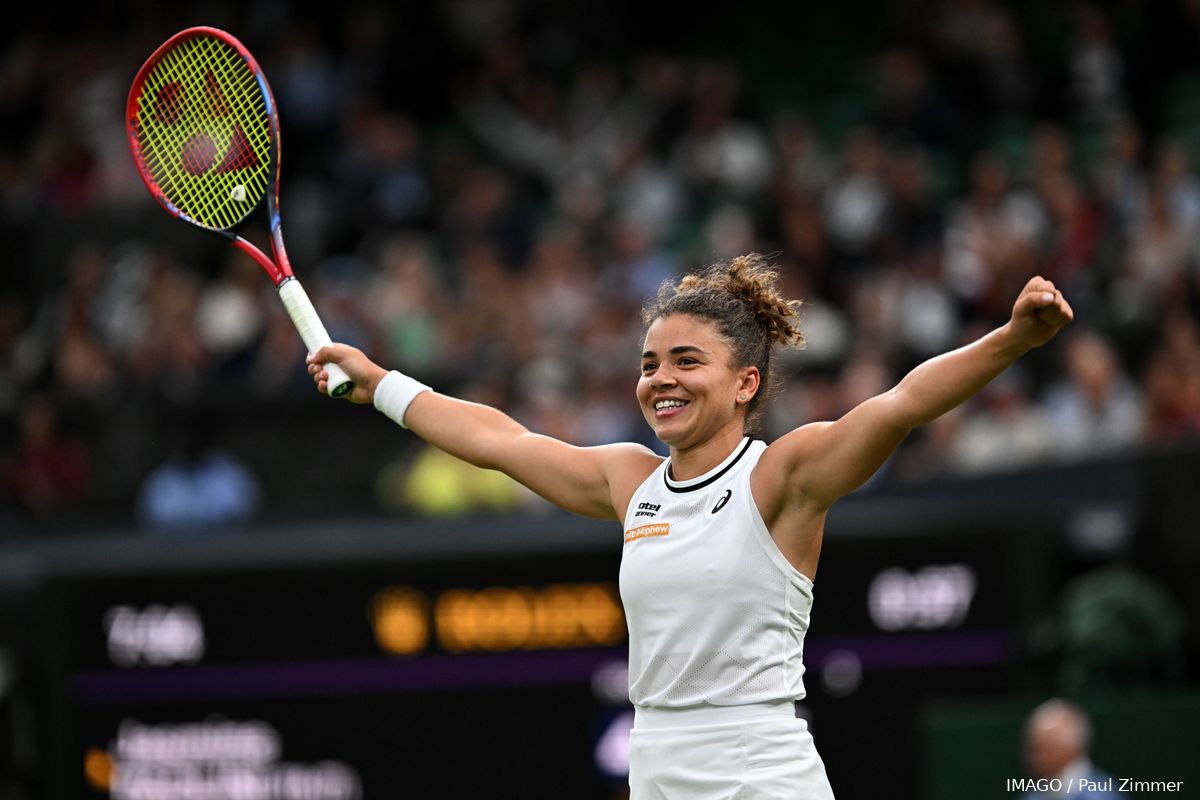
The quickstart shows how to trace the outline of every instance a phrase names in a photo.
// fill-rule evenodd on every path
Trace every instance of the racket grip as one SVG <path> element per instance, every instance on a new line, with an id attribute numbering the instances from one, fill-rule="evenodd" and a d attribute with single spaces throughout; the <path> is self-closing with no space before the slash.
<path id="1" fill-rule="evenodd" d="M 310 353 L 333 343 L 321 321 L 312 303 L 297 279 L 291 278 L 283 282 L 278 288 L 279 294 L 283 304 Z M 327 392 L 332 397 L 341 397 L 353 389 L 353 383 L 349 376 L 335 363 L 326 363 L 324 368 L 328 375 Z"/>

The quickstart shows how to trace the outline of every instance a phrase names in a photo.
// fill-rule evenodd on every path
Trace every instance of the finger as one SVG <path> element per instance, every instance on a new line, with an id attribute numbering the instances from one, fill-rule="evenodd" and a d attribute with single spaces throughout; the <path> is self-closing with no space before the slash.
<path id="1" fill-rule="evenodd" d="M 338 363 L 341 359 L 341 354 L 336 343 L 330 345 L 326 345 L 309 354 L 306 359 L 307 363 L 314 364 Z"/>
<path id="2" fill-rule="evenodd" d="M 1029 280 L 1022 291 L 1022 294 L 1049 291 L 1053 292 L 1056 288 L 1051 280 L 1046 279 L 1039 274 Z"/>
<path id="3" fill-rule="evenodd" d="M 1066 299 L 1060 292 L 1056 296 L 1054 307 L 1059 314 L 1066 320 L 1069 321 L 1073 316 L 1073 311 Z"/>
<path id="4" fill-rule="evenodd" d="M 1060 326 L 1064 325 L 1073 320 L 1073 311 L 1068 303 L 1059 295 L 1052 304 L 1040 309 L 1037 314 L 1039 319 L 1049 324 Z"/>
<path id="5" fill-rule="evenodd" d="M 1035 315 L 1055 302 L 1056 296 L 1052 292 L 1030 289 L 1018 297 L 1014 310 L 1015 315 Z"/>
<path id="6" fill-rule="evenodd" d="M 1046 308 L 1040 309 L 1037 313 L 1037 318 L 1044 323 L 1057 326 L 1063 324 L 1066 320 L 1065 316 L 1057 306 L 1051 306 Z"/>
<path id="7" fill-rule="evenodd" d="M 1052 304 L 1065 301 L 1061 292 L 1052 281 L 1038 277 L 1030 281 L 1026 288 L 1026 293 L 1032 297 L 1035 306 L 1041 308 L 1046 307 Z"/>

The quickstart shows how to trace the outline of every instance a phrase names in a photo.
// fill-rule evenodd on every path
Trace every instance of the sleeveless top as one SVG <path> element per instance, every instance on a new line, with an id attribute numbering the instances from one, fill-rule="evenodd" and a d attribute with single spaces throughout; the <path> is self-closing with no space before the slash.
<path id="1" fill-rule="evenodd" d="M 683 482 L 670 478 L 670 459 L 664 461 L 635 492 L 626 513 L 619 587 L 629 630 L 629 696 L 634 706 L 676 708 L 703 705 L 730 706 L 800 699 L 804 696 L 802 654 L 812 603 L 812 582 L 787 561 L 772 539 L 750 492 L 750 476 L 767 444 L 746 437 L 723 462 L 702 476 Z"/>

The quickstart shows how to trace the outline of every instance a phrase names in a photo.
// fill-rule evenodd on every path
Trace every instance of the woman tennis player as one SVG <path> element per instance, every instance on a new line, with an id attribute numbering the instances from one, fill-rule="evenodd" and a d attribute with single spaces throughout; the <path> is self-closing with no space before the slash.
<path id="1" fill-rule="evenodd" d="M 630 783 L 632 799 L 671 798 L 832 798 L 832 789 L 804 721 L 795 717 L 794 702 L 804 696 L 801 658 L 827 511 L 832 503 L 869 479 L 911 431 L 966 401 L 1029 349 L 1044 344 L 1072 319 L 1072 309 L 1050 281 L 1035 277 L 1022 289 L 1007 323 L 969 345 L 921 363 L 892 389 L 857 406 L 839 420 L 805 424 L 768 445 L 747 435 L 765 397 L 774 345 L 802 346 L 797 302 L 779 296 L 776 274 L 762 258 L 751 254 L 665 284 L 643 313 L 646 328 L 636 397 L 648 424 L 670 450 L 666 459 L 635 443 L 582 448 L 531 432 L 499 410 L 438 394 L 404 374 L 386 371 L 352 347 L 335 343 L 309 356 L 309 371 L 323 393 L 328 383 L 324 363 L 339 364 L 354 382 L 351 402 L 369 403 L 434 446 L 475 465 L 502 471 L 563 509 L 589 516 L 623 520 L 625 542 L 619 582 L 630 636 L 629 694 L 636 711 L 630 746 Z"/>

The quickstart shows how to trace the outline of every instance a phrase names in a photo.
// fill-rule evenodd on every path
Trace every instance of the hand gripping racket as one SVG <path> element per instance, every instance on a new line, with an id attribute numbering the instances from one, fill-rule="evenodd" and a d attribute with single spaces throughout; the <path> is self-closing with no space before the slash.
<path id="1" fill-rule="evenodd" d="M 286 309 L 310 353 L 332 342 L 307 294 L 296 279 L 284 247 L 279 209 L 280 140 L 277 110 L 265 76 L 250 52 L 232 35 L 211 27 L 192 27 L 172 36 L 151 55 L 133 81 L 127 104 L 127 132 L 136 166 L 151 195 L 174 217 L 223 236 L 257 262 L 273 280 Z M 266 197 L 274 260 L 235 232 Z M 329 396 L 342 397 L 354 387 L 350 379 L 337 364 L 326 364 Z"/>

